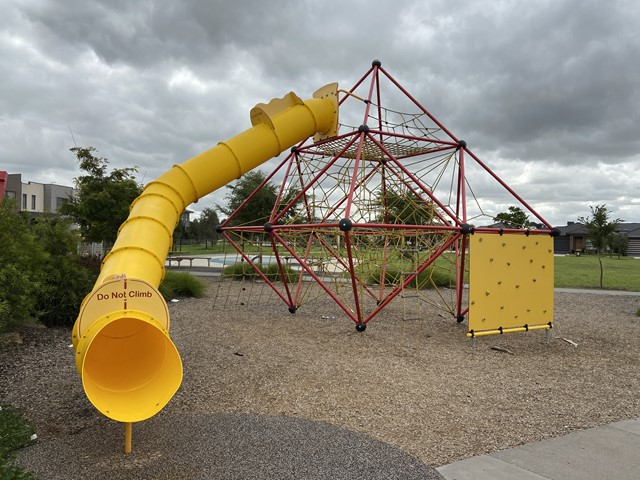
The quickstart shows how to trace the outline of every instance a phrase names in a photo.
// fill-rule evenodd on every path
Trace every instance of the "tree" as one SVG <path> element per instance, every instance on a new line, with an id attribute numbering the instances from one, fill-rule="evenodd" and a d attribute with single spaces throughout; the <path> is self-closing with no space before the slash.
<path id="1" fill-rule="evenodd" d="M 379 211 L 377 221 L 381 223 L 386 223 L 410 225 L 429 225 L 433 224 L 434 218 L 434 205 L 432 201 L 425 202 L 421 199 L 413 192 L 409 190 L 402 192 L 396 191 L 392 189 L 387 189 L 384 195 L 380 193 L 377 199 Z"/>
<path id="2" fill-rule="evenodd" d="M 244 225 L 262 225 L 267 222 L 277 202 L 279 188 L 271 182 L 265 183 L 245 205 L 235 215 L 231 216 L 262 183 L 266 179 L 266 175 L 260 170 L 254 170 L 243 175 L 235 184 L 226 186 L 230 191 L 225 197 L 228 207 L 216 206 L 217 210 L 231 218 L 230 224 L 235 226 Z M 285 206 L 298 195 L 299 190 L 289 188 L 281 199 L 279 205 Z M 300 200 L 294 203 L 281 220 L 292 220 L 295 216 Z"/>
<path id="3" fill-rule="evenodd" d="M 217 244 L 218 234 L 216 231 L 216 227 L 220 222 L 219 218 L 214 208 L 208 207 L 202 210 L 202 212 L 199 218 L 191 222 L 189 229 L 191 230 L 194 237 L 205 240 L 205 249 L 207 249 L 207 245 L 210 240 L 211 245 Z"/>
<path id="4" fill-rule="evenodd" d="M 70 150 L 76 155 L 80 168 L 86 174 L 76 178 L 75 183 L 78 194 L 61 207 L 61 213 L 71 216 L 78 225 L 85 240 L 93 242 L 104 242 L 108 245 L 112 245 L 115 241 L 119 227 L 128 217 L 130 204 L 142 193 L 142 188 L 135 180 L 133 174 L 137 171 L 137 167 L 129 167 L 121 169 L 114 169 L 107 174 L 108 159 L 94 156 L 96 149 L 92 147 L 83 148 L 75 147 Z"/>
<path id="5" fill-rule="evenodd" d="M 626 256 L 628 253 L 628 236 L 623 233 L 614 233 L 610 239 L 609 247 L 612 253 L 617 253 L 618 257 L 622 256 Z"/>
<path id="6" fill-rule="evenodd" d="M 425 200 L 409 189 L 401 190 L 388 187 L 385 191 L 380 193 L 376 200 L 376 208 L 378 212 L 376 216 L 377 223 L 391 224 L 414 225 L 429 225 L 440 224 L 441 222 L 436 216 L 434 202 L 430 199 Z M 418 243 L 423 247 L 431 247 L 434 243 L 436 237 L 433 234 L 423 233 L 418 234 L 414 229 L 413 234 L 407 232 L 401 237 L 409 244 L 413 244 L 415 248 L 419 248 Z M 402 238 L 398 240 L 402 243 Z"/>
<path id="7" fill-rule="evenodd" d="M 520 207 L 514 206 L 508 206 L 508 212 L 499 213 L 493 220 L 502 224 L 506 228 L 528 228 L 535 225 L 533 222 L 529 221 L 529 217 Z"/>
<path id="8" fill-rule="evenodd" d="M 607 209 L 606 205 L 597 205 L 594 207 L 590 205 L 591 217 L 579 217 L 578 222 L 584 224 L 588 232 L 591 243 L 595 246 L 600 268 L 600 288 L 603 288 L 603 268 L 601 256 L 604 251 L 606 246 L 609 244 L 618 224 L 623 221 L 620 219 L 610 220 L 611 212 Z"/>

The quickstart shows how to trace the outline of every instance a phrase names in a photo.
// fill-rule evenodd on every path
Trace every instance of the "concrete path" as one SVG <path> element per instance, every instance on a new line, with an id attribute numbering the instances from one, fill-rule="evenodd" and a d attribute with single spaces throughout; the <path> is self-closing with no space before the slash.
<path id="1" fill-rule="evenodd" d="M 76 434 L 48 441 L 44 440 L 16 452 L 18 464 L 35 474 L 41 480 L 107 479 L 112 480 L 386 480 L 443 480 L 437 470 L 398 448 L 365 435 L 322 422 L 290 417 L 246 414 L 211 413 L 189 413 L 174 415 L 162 413 L 148 420 L 135 424 L 133 430 L 133 451 L 128 455 L 123 454 L 124 426 L 102 417 L 95 425 Z"/>
<path id="2" fill-rule="evenodd" d="M 443 466 L 437 469 L 447 480 L 632 480 L 640 480 L 640 418 L 618 422 L 608 425 L 571 433 L 567 435 L 467 459 Z"/>

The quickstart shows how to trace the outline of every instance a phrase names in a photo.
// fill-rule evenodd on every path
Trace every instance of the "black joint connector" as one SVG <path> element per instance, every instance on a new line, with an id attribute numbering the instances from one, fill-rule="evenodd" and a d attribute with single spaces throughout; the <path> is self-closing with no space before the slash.
<path id="1" fill-rule="evenodd" d="M 295 145 L 291 147 L 290 152 L 293 153 L 294 153 L 298 151 L 298 147 Z"/>
<path id="2" fill-rule="evenodd" d="M 464 140 L 459 140 L 458 145 L 458 149 L 462 148 L 466 148 L 467 146 L 467 142 Z"/>
<path id="3" fill-rule="evenodd" d="M 357 322 L 355 327 L 358 332 L 364 332 L 366 329 L 366 324 L 364 323 L 359 322 L 358 324 Z"/>
<path id="4" fill-rule="evenodd" d="M 502 334 L 504 333 L 503 328 L 501 325 L 498 329 L 499 333 Z"/>
<path id="5" fill-rule="evenodd" d="M 359 125 L 358 131 L 361 133 L 368 133 L 370 129 L 369 129 L 368 125 L 364 124 L 360 126 Z"/>
<path id="6" fill-rule="evenodd" d="M 216 233 L 221 234 L 223 232 L 222 225 L 216 225 L 215 229 Z"/>
<path id="7" fill-rule="evenodd" d="M 457 323 L 462 323 L 465 319 L 464 315 L 459 315 L 456 317 Z"/>
<path id="8" fill-rule="evenodd" d="M 475 337 L 475 333 L 474 330 L 470 330 L 468 333 L 470 334 L 471 338 L 474 338 Z"/>
<path id="9" fill-rule="evenodd" d="M 501 228 L 499 230 L 499 234 L 501 237 L 504 233 L 504 230 L 505 229 Z"/>
<path id="10" fill-rule="evenodd" d="M 526 324 L 524 325 L 525 331 L 529 331 L 529 327 L 528 324 Z"/>
<path id="11" fill-rule="evenodd" d="M 553 327 L 553 326 L 552 322 L 548 322 L 549 328 L 552 329 Z"/>
<path id="12" fill-rule="evenodd" d="M 528 237 L 530 234 L 530 229 L 528 229 L 525 231 L 525 235 Z"/>
<path id="13" fill-rule="evenodd" d="M 296 313 L 297 309 L 297 307 L 295 306 L 290 306 L 288 309 L 289 313 L 294 314 Z"/>
<path id="14" fill-rule="evenodd" d="M 475 232 L 475 228 L 473 225 L 467 224 L 462 224 L 461 227 L 461 232 L 463 235 L 467 235 L 472 234 Z"/>
<path id="15" fill-rule="evenodd" d="M 374 59 L 372 62 L 372 66 L 375 67 L 381 67 L 381 61 L 377 59 Z"/>
<path id="16" fill-rule="evenodd" d="M 552 237 L 556 237 L 560 236 L 561 233 L 559 228 L 557 227 L 553 227 L 550 232 L 550 236 Z"/>
<path id="17" fill-rule="evenodd" d="M 353 224 L 351 220 L 347 218 L 346 218 L 339 220 L 338 226 L 341 231 L 346 232 L 350 231 L 353 227 Z"/>
<path id="18" fill-rule="evenodd" d="M 271 232 L 273 230 L 273 226 L 270 222 L 266 222 L 263 227 L 265 232 Z"/>

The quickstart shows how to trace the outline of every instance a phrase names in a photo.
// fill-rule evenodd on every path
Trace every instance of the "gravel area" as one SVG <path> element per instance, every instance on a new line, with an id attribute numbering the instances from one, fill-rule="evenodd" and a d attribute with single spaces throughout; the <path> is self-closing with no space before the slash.
<path id="1" fill-rule="evenodd" d="M 175 431 L 180 417 L 188 421 L 208 415 L 221 419 L 271 416 L 331 426 L 390 445 L 428 465 L 439 466 L 461 459 L 623 419 L 640 417 L 640 318 L 634 314 L 640 305 L 640 296 L 587 293 L 555 293 L 555 327 L 548 337 L 541 331 L 480 338 L 474 348 L 465 336 L 466 326 L 427 307 L 422 320 L 403 320 L 403 308 L 397 300 L 370 322 L 365 332 L 356 332 L 353 323 L 328 299 L 315 300 L 292 315 L 274 294 L 270 303 L 216 306 L 217 283 L 212 278 L 202 278 L 213 286 L 204 298 L 170 303 L 171 335 L 184 361 L 184 381 L 179 391 L 163 412 L 148 422 L 134 426 L 134 448 L 145 449 L 137 431 L 153 435 L 152 427 L 165 423 Z M 72 436 L 91 443 L 84 431 L 105 431 L 104 436 L 121 435 L 120 427 L 100 416 L 86 399 L 74 365 L 69 330 L 35 328 L 22 331 L 23 345 L 5 348 L 0 354 L 0 402 L 22 408 L 38 433 L 40 444 L 65 444 Z M 111 454 L 102 461 L 118 462 L 119 455 Z M 231 282 L 223 288 L 238 289 L 243 285 Z M 31 457 L 20 455 L 27 467 Z"/>

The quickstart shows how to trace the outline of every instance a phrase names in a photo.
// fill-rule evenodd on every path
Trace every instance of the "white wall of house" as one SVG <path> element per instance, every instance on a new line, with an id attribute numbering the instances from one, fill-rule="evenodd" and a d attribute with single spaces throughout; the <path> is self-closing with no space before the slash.
<path id="1" fill-rule="evenodd" d="M 44 184 L 36 182 L 22 183 L 22 189 L 21 198 L 17 199 L 20 203 L 19 207 L 20 211 L 31 212 L 44 212 Z"/>

